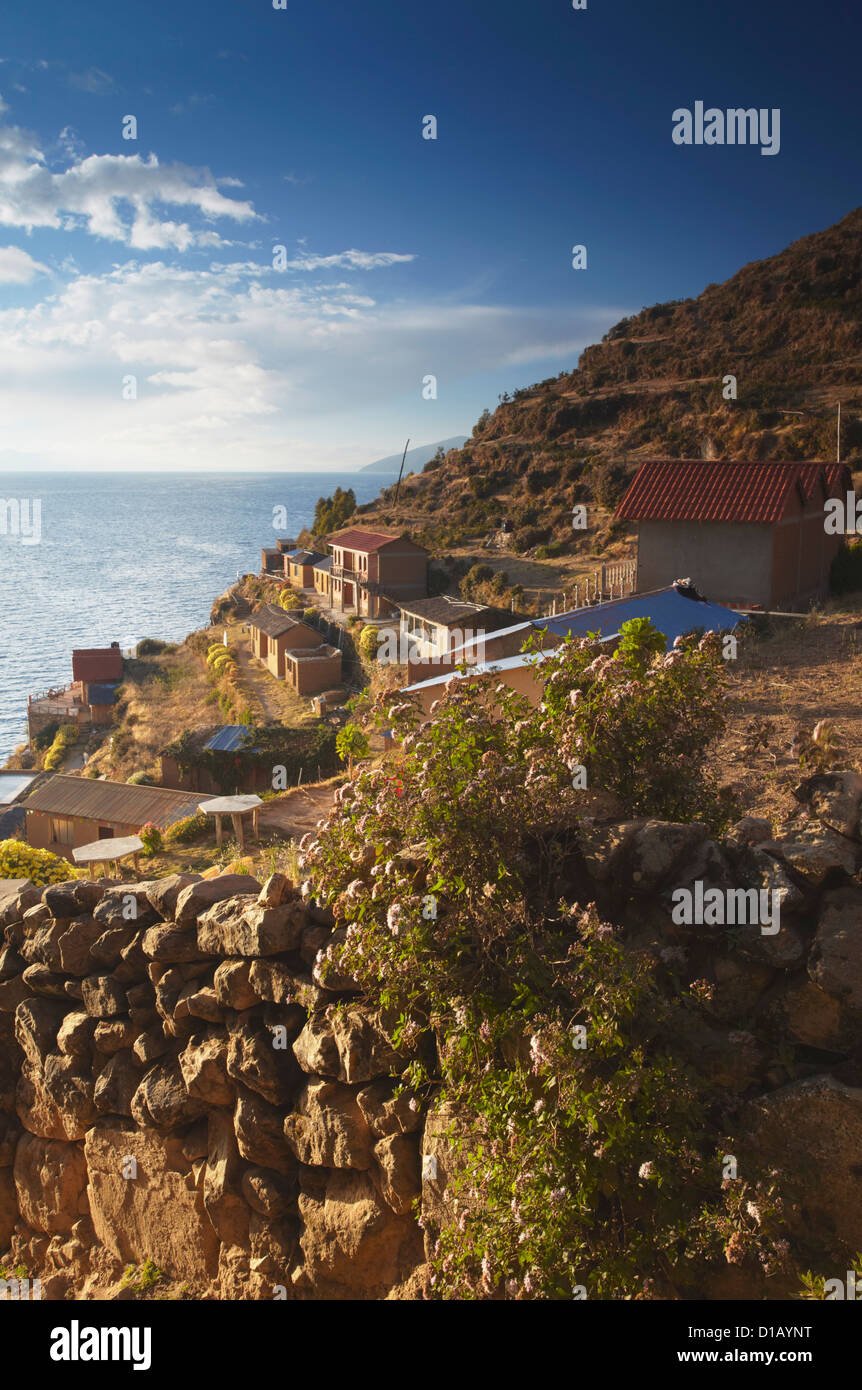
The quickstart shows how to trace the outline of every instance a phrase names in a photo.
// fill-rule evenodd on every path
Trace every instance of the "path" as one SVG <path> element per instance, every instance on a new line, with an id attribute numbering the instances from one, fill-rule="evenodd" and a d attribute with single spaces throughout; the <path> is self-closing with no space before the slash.
<path id="1" fill-rule="evenodd" d="M 324 816 L 331 806 L 336 789 L 333 784 L 294 788 L 277 799 L 266 803 L 260 808 L 259 821 L 261 833 L 275 830 L 286 838 L 300 839 L 306 832 L 315 830 L 318 819 Z"/>

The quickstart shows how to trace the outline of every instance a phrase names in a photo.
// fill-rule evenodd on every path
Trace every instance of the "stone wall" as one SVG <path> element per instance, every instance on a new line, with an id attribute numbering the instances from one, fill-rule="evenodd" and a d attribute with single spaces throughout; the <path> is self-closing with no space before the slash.
<path id="1" fill-rule="evenodd" d="M 364 1299 L 421 1297 L 428 1276 L 424 1247 L 445 1209 L 450 1113 L 427 1115 L 410 1092 L 396 1096 L 392 1076 L 405 1065 L 388 1044 L 380 1017 L 349 980 L 321 970 L 336 923 L 278 874 L 261 886 L 246 875 L 204 880 L 189 874 L 137 885 L 78 880 L 45 889 L 11 884 L 0 906 L 0 1260 L 42 1277 L 44 1297 L 115 1297 L 126 1266 L 151 1260 L 194 1297 Z M 719 1086 L 737 1123 L 739 1146 L 756 1150 L 802 1185 L 803 1199 L 793 1213 L 794 1235 L 837 1251 L 862 1250 L 862 778 L 850 772 L 812 777 L 798 789 L 801 816 L 776 840 L 768 823 L 747 818 L 717 844 L 703 826 L 644 821 L 582 825 L 573 835 L 564 891 L 622 928 L 627 945 L 649 953 L 669 991 L 700 981 L 701 1003 L 674 1044 Z M 780 903 L 780 930 L 678 921 L 674 893 L 765 889 Z M 729 1271 L 718 1270 L 709 1296 L 781 1296 Z M 421 1190 L 425 1235 L 412 1212 Z"/>

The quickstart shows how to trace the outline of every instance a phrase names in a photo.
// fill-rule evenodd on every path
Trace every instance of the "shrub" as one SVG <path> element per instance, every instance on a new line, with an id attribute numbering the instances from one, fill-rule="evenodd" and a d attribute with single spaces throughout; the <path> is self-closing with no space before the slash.
<path id="1" fill-rule="evenodd" d="M 674 1297 L 697 1283 L 707 1264 L 752 1255 L 768 1273 L 781 1267 L 781 1197 L 746 1158 L 743 1181 L 722 1183 L 723 1111 L 710 1084 L 673 1047 L 697 999 L 678 988 L 661 992 L 650 957 L 624 947 L 622 936 L 574 897 L 583 888 L 576 841 L 593 792 L 615 793 L 623 815 L 719 821 L 727 811 L 707 769 L 706 756 L 723 729 L 726 675 L 718 638 L 679 639 L 671 652 L 650 624 L 629 624 L 613 657 L 594 639 L 569 640 L 543 661 L 544 699 L 538 708 L 503 684 L 452 680 L 424 726 L 409 699 L 377 712 L 378 723 L 396 729 L 401 755 L 343 787 L 322 829 L 301 841 L 299 866 L 310 876 L 310 891 L 348 931 L 328 959 L 382 1007 L 392 1041 L 404 1058 L 402 1077 L 417 1109 L 435 1096 L 465 1122 L 447 1132 L 449 1203 L 431 1237 L 435 1298 L 569 1298 L 583 1285 L 591 1298 L 646 1298 L 655 1284 Z M 581 764 L 588 770 L 589 792 L 571 775 Z"/>
<path id="2" fill-rule="evenodd" d="M 838 551 L 833 560 L 830 572 L 830 589 L 836 595 L 862 590 L 862 538 L 856 538 L 846 542 Z"/>
<path id="3" fill-rule="evenodd" d="M 48 724 L 34 736 L 32 742 L 34 749 L 40 750 L 48 748 L 53 741 L 60 727 L 59 721 L 55 721 Z"/>
<path id="4" fill-rule="evenodd" d="M 302 607 L 302 600 L 301 596 L 288 588 L 280 593 L 278 603 L 286 611 L 294 611 Z"/>
<path id="5" fill-rule="evenodd" d="M 358 644 L 361 657 L 368 662 L 375 662 L 379 643 L 378 629 L 372 625 L 365 626 L 360 635 Z"/>
<path id="6" fill-rule="evenodd" d="M 127 778 L 127 785 L 155 785 L 155 781 L 151 774 L 144 771 L 140 771 L 133 774 Z"/>
<path id="7" fill-rule="evenodd" d="M 308 625 L 317 626 L 320 615 L 318 609 L 314 607 L 308 607 L 303 612 L 303 619 Z"/>
<path id="8" fill-rule="evenodd" d="M 341 760 L 347 762 L 352 773 L 354 759 L 367 757 L 369 750 L 369 741 L 366 735 L 358 725 L 349 722 L 339 732 L 336 739 L 336 750 Z"/>
<path id="9" fill-rule="evenodd" d="M 36 885 L 45 885 L 67 881 L 77 876 L 77 872 L 68 861 L 45 850 L 34 848 L 21 841 L 10 839 L 0 842 L 0 879 L 30 878 Z"/>
<path id="10" fill-rule="evenodd" d="M 157 639 L 143 639 L 137 644 L 136 651 L 136 656 L 141 657 L 151 655 L 157 655 L 168 651 L 168 643 Z"/>
<path id="11" fill-rule="evenodd" d="M 139 829 L 139 837 L 143 844 L 145 854 L 151 856 L 160 852 L 163 846 L 162 830 L 150 821 Z"/>
<path id="12" fill-rule="evenodd" d="M 207 829 L 208 817 L 202 812 L 197 812 L 192 815 L 179 820 L 169 827 L 165 833 L 164 838 L 169 844 L 185 844 L 194 841 Z"/>

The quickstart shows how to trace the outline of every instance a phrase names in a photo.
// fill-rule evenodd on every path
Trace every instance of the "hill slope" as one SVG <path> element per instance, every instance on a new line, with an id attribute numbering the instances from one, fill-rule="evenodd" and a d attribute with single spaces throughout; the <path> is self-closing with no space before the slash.
<path id="1" fill-rule="evenodd" d="M 577 369 L 519 391 L 482 416 L 466 446 L 402 485 L 397 510 L 392 504 L 394 489 L 384 489 L 379 500 L 360 509 L 363 519 L 404 526 L 433 547 L 457 546 L 486 539 L 503 517 L 511 523 L 516 553 L 527 554 L 538 544 L 551 543 L 554 552 L 573 553 L 582 542 L 571 532 L 571 505 L 581 501 L 612 509 L 638 463 L 645 457 L 834 459 L 837 401 L 842 401 L 842 457 L 859 467 L 862 455 L 862 207 L 831 228 L 803 238 L 775 256 L 746 266 L 724 284 L 708 286 L 698 298 L 653 306 L 613 327 L 601 342 L 584 350 Z M 592 536 L 592 554 L 606 553 L 607 525 L 600 537 Z M 724 378 L 736 377 L 737 399 L 724 399 Z"/>
<path id="2" fill-rule="evenodd" d="M 467 436 L 457 435 L 429 444 L 415 447 L 407 452 L 404 463 L 405 473 L 425 465 L 442 448 L 444 453 L 461 447 L 467 440 Z M 401 466 L 402 454 L 398 453 L 375 461 L 359 469 L 360 473 L 397 474 Z"/>

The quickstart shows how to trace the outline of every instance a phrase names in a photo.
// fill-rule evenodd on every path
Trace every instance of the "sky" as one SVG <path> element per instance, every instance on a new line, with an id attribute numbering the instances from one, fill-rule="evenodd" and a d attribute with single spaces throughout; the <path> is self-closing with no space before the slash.
<path id="1" fill-rule="evenodd" d="M 622 317 L 661 300 L 684 298 L 842 217 L 862 201 L 858 64 L 862 19 L 858 1 L 718 0 L 515 0 L 314 0 L 154 0 L 131 8 L 109 0 L 44 0 L 6 9 L 0 45 L 0 469 L 339 470 L 462 432 L 503 393 L 573 368 L 581 351 Z M 739 107 L 781 111 L 779 152 L 763 155 L 760 144 L 676 144 L 674 113 L 700 103 L 720 111 Z M 573 269 L 573 246 L 586 247 L 586 268 Z"/>

